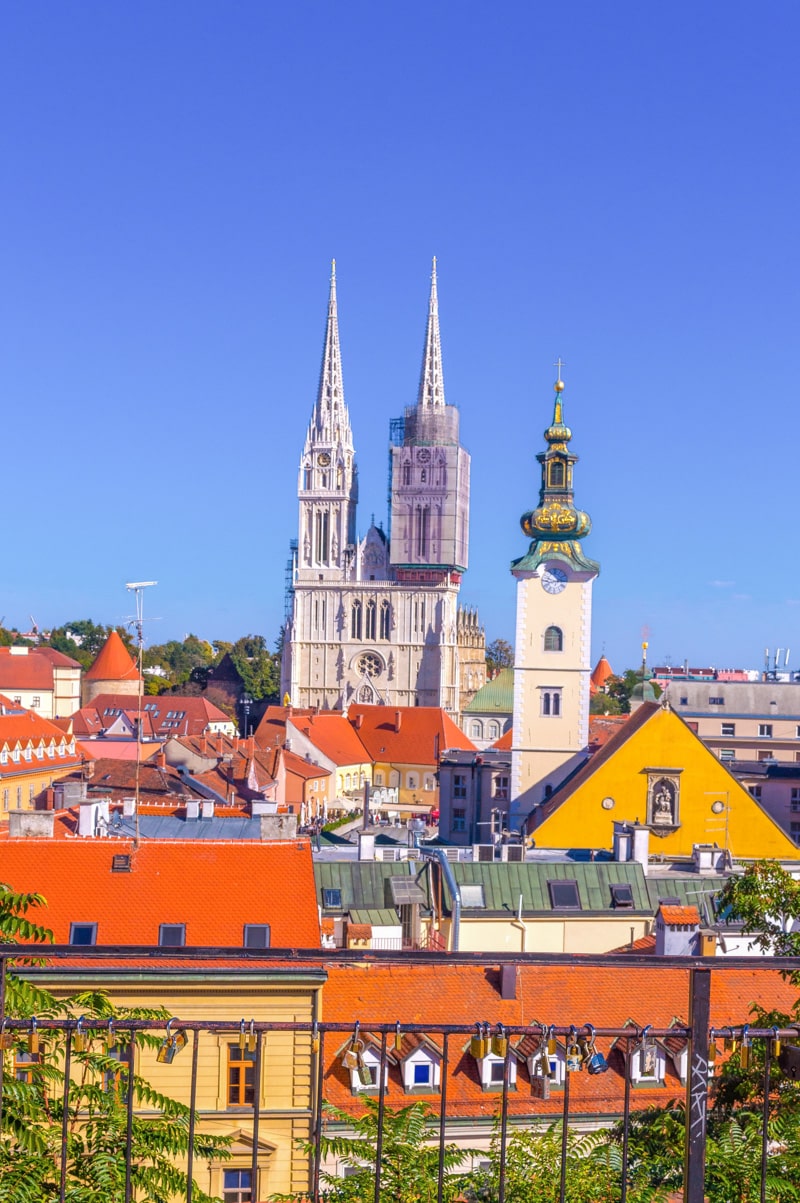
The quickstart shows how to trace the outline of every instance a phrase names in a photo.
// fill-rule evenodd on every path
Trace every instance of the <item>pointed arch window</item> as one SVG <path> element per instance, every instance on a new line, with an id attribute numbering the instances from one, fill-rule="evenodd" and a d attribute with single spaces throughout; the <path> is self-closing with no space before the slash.
<path id="1" fill-rule="evenodd" d="M 362 637 L 362 625 L 363 609 L 361 599 L 357 599 L 352 603 L 351 616 L 351 638 L 361 641 Z"/>
<path id="2" fill-rule="evenodd" d="M 559 627 L 552 625 L 545 630 L 544 637 L 544 651 L 559 652 L 563 650 L 563 632 Z"/>
<path id="3" fill-rule="evenodd" d="M 390 637 L 391 615 L 391 609 L 390 604 L 386 599 L 381 603 L 380 612 L 380 638 L 387 641 Z"/>
<path id="4" fill-rule="evenodd" d="M 375 599 L 370 598 L 366 606 L 365 640 L 373 642 L 376 638 L 376 622 L 377 608 Z"/>
<path id="5" fill-rule="evenodd" d="M 406 486 L 410 485 L 411 481 L 411 472 L 409 464 L 404 464 L 402 471 L 402 483 Z"/>
<path id="6" fill-rule="evenodd" d="M 557 487 L 564 485 L 565 477 L 564 463 L 560 460 L 552 460 L 549 465 L 549 485 Z"/>

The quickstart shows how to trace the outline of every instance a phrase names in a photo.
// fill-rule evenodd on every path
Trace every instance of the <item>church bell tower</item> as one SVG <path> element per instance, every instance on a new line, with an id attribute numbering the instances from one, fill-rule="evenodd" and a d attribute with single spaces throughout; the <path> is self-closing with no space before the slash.
<path id="1" fill-rule="evenodd" d="M 512 563 L 511 571 L 517 582 L 517 613 L 515 646 L 511 816 L 517 828 L 529 812 L 543 801 L 580 760 L 588 742 L 589 695 L 592 587 L 600 566 L 585 556 L 581 542 L 592 530 L 589 515 L 574 506 L 573 475 L 577 457 L 569 449 L 572 433 L 563 420 L 563 390 L 559 359 L 553 421 L 544 433 L 547 449 L 536 456 L 542 473 L 538 506 L 521 517 L 522 530 L 531 540 L 527 553 Z"/>

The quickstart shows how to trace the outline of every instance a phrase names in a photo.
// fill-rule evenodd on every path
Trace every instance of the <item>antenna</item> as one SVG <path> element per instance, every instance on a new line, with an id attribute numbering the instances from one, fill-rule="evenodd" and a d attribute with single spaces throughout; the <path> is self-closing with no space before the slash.
<path id="1" fill-rule="evenodd" d="M 137 736 L 135 783 L 135 830 L 134 847 L 138 848 L 140 840 L 140 823 L 139 819 L 140 801 L 140 781 L 141 745 L 143 706 L 143 645 L 144 641 L 143 628 L 144 619 L 143 612 L 144 589 L 157 585 L 157 581 L 126 582 L 126 589 L 135 594 L 136 610 L 135 626 L 136 630 L 138 651 L 138 706 L 136 730 Z"/>

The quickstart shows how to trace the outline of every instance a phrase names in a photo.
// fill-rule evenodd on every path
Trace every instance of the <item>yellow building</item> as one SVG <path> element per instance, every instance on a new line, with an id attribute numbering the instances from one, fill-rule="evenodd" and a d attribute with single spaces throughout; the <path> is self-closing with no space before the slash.
<path id="1" fill-rule="evenodd" d="M 650 853 L 674 857 L 691 857 L 693 845 L 715 843 L 737 858 L 797 858 L 797 847 L 745 788 L 731 774 L 681 718 L 667 704 L 645 703 L 588 762 L 527 817 L 526 829 L 539 848 L 612 848 L 614 823 L 624 822 L 645 824 L 651 832 Z"/>
<path id="2" fill-rule="evenodd" d="M 171 1016 L 203 1025 L 228 1022 L 232 1030 L 199 1032 L 196 1105 L 199 1130 L 233 1137 L 232 1161 L 194 1162 L 194 1178 L 205 1191 L 229 1201 L 308 1190 L 309 1163 L 295 1142 L 311 1136 L 313 1056 L 308 1033 L 268 1032 L 263 1039 L 258 1110 L 257 1182 L 252 1182 L 255 1056 L 239 1042 L 240 1021 L 312 1023 L 319 1015 L 324 969 L 258 957 L 259 948 L 319 948 L 319 922 L 309 841 L 147 840 L 138 845 L 126 839 L 66 839 L 70 811 L 57 814 L 55 838 L 9 838 L 0 839 L 1 876 L 16 892 L 40 891 L 48 906 L 30 917 L 52 930 L 57 945 L 75 945 L 76 959 L 30 968 L 31 977 L 60 995 L 101 988 L 122 1007 L 164 1008 Z M 170 1065 L 157 1062 L 155 1049 L 138 1049 L 136 1070 L 157 1090 L 186 1104 L 191 1100 L 192 1038 Z M 164 957 L 167 949 L 243 949 L 234 961 L 208 955 Z M 126 963 L 114 953 L 120 946 L 151 946 L 162 953 Z M 103 945 L 109 955 L 96 957 Z"/>
<path id="3" fill-rule="evenodd" d="M 77 749 L 74 738 L 60 727 L 37 714 L 0 698 L 0 795 L 1 801 L 0 820 L 7 819 L 10 810 L 32 810 L 39 795 L 56 781 L 78 768 L 84 761 Z"/>

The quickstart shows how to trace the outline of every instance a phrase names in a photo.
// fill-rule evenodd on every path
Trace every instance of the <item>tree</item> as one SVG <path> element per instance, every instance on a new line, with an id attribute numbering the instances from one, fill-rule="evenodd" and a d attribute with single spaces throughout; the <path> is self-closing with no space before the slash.
<path id="1" fill-rule="evenodd" d="M 16 1064 L 27 1068 L 3 1077 L 3 1129 L 0 1141 L 0 1203 L 47 1203 L 60 1197 L 62 1121 L 66 1120 L 66 1198 L 73 1203 L 103 1203 L 124 1198 L 130 1034 L 113 1026 L 126 1019 L 165 1019 L 166 1013 L 115 1008 L 103 992 L 86 992 L 61 1000 L 13 972 L 7 973 L 6 1014 L 8 1018 L 69 1021 L 84 1017 L 87 1025 L 96 1022 L 103 1026 L 105 1039 L 72 1039 L 70 1089 L 65 1113 L 65 1043 L 61 1033 L 43 1029 L 39 1053 L 29 1051 L 25 1035 L 7 1032 Z M 132 1178 L 134 1197 L 152 1203 L 169 1203 L 176 1197 L 186 1197 L 187 1177 L 176 1165 L 188 1152 L 189 1108 L 155 1091 L 143 1077 L 132 1075 L 133 1102 L 147 1111 L 146 1119 L 134 1113 L 132 1139 Z M 40 894 L 16 894 L 0 884 L 0 942 L 52 942 L 52 933 L 28 917 L 31 910 L 46 904 Z M 193 1148 L 197 1158 L 226 1159 L 230 1141 L 225 1137 L 196 1134 Z M 162 1042 L 156 1034 L 142 1032 L 133 1037 L 138 1045 L 154 1047 Z M 195 1183 L 193 1196 L 200 1203 L 215 1203 Z"/>
<path id="2" fill-rule="evenodd" d="M 623 713 L 622 705 L 618 697 L 612 696 L 599 690 L 590 700 L 590 713 L 596 715 L 618 715 Z"/>
<path id="3" fill-rule="evenodd" d="M 90 667 L 112 631 L 116 630 L 131 655 L 137 655 L 129 629 L 121 625 L 115 626 L 96 624 L 90 619 L 71 621 L 60 627 L 53 628 L 46 644 L 78 661 L 85 668 Z"/>
<path id="4" fill-rule="evenodd" d="M 720 912 L 733 920 L 742 922 L 744 932 L 753 936 L 755 942 L 763 951 L 776 956 L 800 956 L 800 930 L 792 930 L 800 921 L 800 883 L 776 861 L 760 861 L 748 867 L 743 874 L 729 878 L 720 894 L 718 905 Z"/>
<path id="5" fill-rule="evenodd" d="M 169 681 L 172 685 L 181 684 L 189 680 L 195 669 L 209 667 L 214 657 L 213 649 L 210 644 L 191 634 L 182 641 L 172 640 L 160 645 L 154 645 L 143 652 L 143 666 L 152 668 L 157 667 L 167 669 L 169 673 Z"/>
<path id="6" fill-rule="evenodd" d="M 558 1122 L 543 1130 L 539 1128 L 514 1130 L 507 1143 L 505 1171 L 505 1203 L 557 1203 L 560 1198 L 560 1173 L 562 1129 Z M 567 1149 L 566 1203 L 609 1203 L 619 1198 L 621 1156 L 616 1144 L 610 1141 L 608 1131 L 600 1131 L 588 1133 L 567 1132 Z M 493 1203 L 498 1197 L 501 1152 L 499 1134 L 495 1133 L 490 1150 L 488 1171 L 473 1175 L 465 1191 L 467 1199 L 476 1203 Z"/>
<path id="7" fill-rule="evenodd" d="M 243 682 L 246 692 L 255 700 L 276 698 L 279 686 L 279 680 L 275 656 L 268 651 L 265 636 L 257 635 L 248 635 L 237 640 L 230 650 L 230 656 Z"/>
<path id="8" fill-rule="evenodd" d="M 489 678 L 495 677 L 501 669 L 513 667 L 514 661 L 514 649 L 509 642 L 501 638 L 497 638 L 487 645 L 486 652 L 486 665 Z"/>
<path id="9" fill-rule="evenodd" d="M 420 1100 L 401 1109 L 384 1109 L 380 1199 L 382 1203 L 435 1203 L 438 1197 L 438 1144 L 430 1144 L 430 1123 L 435 1115 L 426 1103 Z M 324 1186 L 322 1196 L 328 1203 L 363 1203 L 374 1198 L 378 1132 L 378 1100 L 364 1097 L 365 1114 L 357 1119 L 330 1104 L 324 1107 L 328 1120 L 345 1124 L 354 1135 L 322 1135 L 321 1150 L 323 1159 L 333 1157 L 344 1161 L 352 1171 L 346 1179 L 323 1170 L 321 1177 Z M 475 1151 L 448 1144 L 444 1152 L 444 1188 L 442 1197 L 445 1203 L 455 1203 L 465 1180 L 458 1170 L 464 1159 Z M 312 1155 L 314 1148 L 312 1142 L 300 1141 L 305 1154 Z M 296 1196 L 282 1196 L 292 1200 Z"/>

